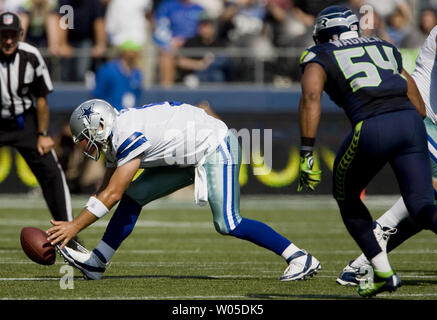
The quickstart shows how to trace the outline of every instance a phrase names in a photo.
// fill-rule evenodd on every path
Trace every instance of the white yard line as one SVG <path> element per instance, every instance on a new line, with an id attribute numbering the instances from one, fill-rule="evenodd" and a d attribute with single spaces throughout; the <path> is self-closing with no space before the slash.
<path id="1" fill-rule="evenodd" d="M 338 209 L 336 201 L 329 195 L 295 195 L 249 196 L 243 195 L 241 198 L 241 209 L 266 210 L 271 211 L 273 207 L 277 210 L 283 210 L 294 209 L 299 210 Z M 24 208 L 29 209 L 40 208 L 47 208 L 45 201 L 40 197 L 23 194 L 0 194 L 0 208 Z M 181 209 L 200 208 L 194 204 L 194 198 L 178 199 L 171 197 L 156 200 L 146 206 L 146 208 L 155 210 L 164 209 Z M 368 195 L 364 201 L 369 208 L 379 209 L 380 208 L 390 208 L 398 199 L 400 195 L 385 195 L 381 196 L 373 195 Z M 72 196 L 72 205 L 73 209 L 81 209 L 86 203 L 89 196 Z"/>
<path id="2" fill-rule="evenodd" d="M 249 296 L 237 295 L 219 295 L 203 296 L 198 295 L 194 296 L 130 296 L 119 296 L 101 297 L 97 296 L 77 298 L 77 297 L 72 298 L 70 297 L 62 299 L 63 298 L 56 298 L 50 297 L 49 300 L 89 300 L 87 299 L 96 300 L 191 300 L 198 299 L 202 300 L 235 299 L 247 299 Z M 15 298 L 0 298 L 0 300 L 44 300 L 48 298 L 37 296 L 32 297 L 28 297 L 22 298 L 23 297 Z"/>
<path id="3" fill-rule="evenodd" d="M 250 279 L 254 278 L 259 279 L 277 279 L 277 272 L 272 271 L 262 272 L 265 273 L 274 273 L 276 274 L 271 276 L 265 275 L 249 275 L 245 274 L 235 275 L 202 275 L 208 279 Z M 59 281 L 61 277 L 14 277 L 9 278 L 4 276 L 0 281 Z M 116 276 L 107 275 L 102 280 L 113 280 L 115 276 L 117 281 L 124 278 L 128 279 L 136 278 L 140 279 L 161 278 L 165 278 L 168 276 L 154 275 L 136 275 Z M 402 279 L 436 279 L 437 275 L 406 274 L 399 273 Z M 319 271 L 326 274 L 318 274 L 314 278 L 336 278 L 337 273 L 331 272 L 332 275 L 326 275 L 327 272 Z M 77 276 L 74 280 L 84 280 L 81 276 Z M 182 277 L 186 276 L 189 277 L 191 275 L 178 275 Z"/>
<path id="4" fill-rule="evenodd" d="M 113 296 L 105 297 L 101 296 L 79 297 L 54 298 L 50 296 L 49 300 L 125 300 L 193 300 L 197 299 L 202 300 L 208 300 L 247 299 L 252 297 L 244 295 L 195 295 L 193 296 Z M 416 298 L 437 297 L 437 293 L 411 294 L 391 293 L 389 294 L 380 294 L 376 297 L 405 298 Z M 328 299 L 335 299 L 333 298 L 344 299 L 357 298 L 359 295 L 328 295 L 324 294 L 318 295 L 311 295 L 297 294 L 294 298 L 302 299 L 299 297 L 306 296 L 303 299 L 307 299 L 313 296 L 318 299 L 323 299 L 324 296 Z M 16 297 L 0 298 L 0 300 L 44 300 L 48 298 L 37 296 L 31 296 L 29 297 Z M 274 295 L 271 296 L 267 295 L 263 295 L 263 299 L 278 298 Z M 293 297 L 292 293 L 289 297 Z"/>
<path id="5" fill-rule="evenodd" d="M 25 278 L 0 278 L 0 281 L 58 281 L 62 278 L 51 277 L 45 278 L 29 278 L 23 277 Z"/>
<path id="6" fill-rule="evenodd" d="M 178 250 L 170 249 L 166 250 L 158 249 L 122 249 L 116 254 L 120 255 L 133 254 L 145 255 L 152 254 L 178 254 L 176 253 L 185 254 L 204 254 L 208 253 L 221 254 L 228 253 L 229 255 L 229 250 L 212 250 L 202 249 L 198 248 L 193 250 Z M 396 250 L 390 253 L 390 255 L 407 255 L 426 254 L 433 255 L 437 254 L 437 250 L 429 249 L 411 250 L 403 249 L 399 249 L 401 250 Z M 360 252 L 357 250 L 315 250 L 311 252 L 315 255 L 334 255 L 358 255 Z M 13 253 L 21 253 L 23 250 L 11 249 L 0 249 L 0 254 Z M 250 255 L 264 255 L 267 253 L 264 251 L 260 251 L 256 252 L 251 252 Z M 428 244 L 432 245 L 433 241 Z M 330 263 L 335 262 L 330 260 Z M 252 261 L 247 263 L 253 263 Z"/>

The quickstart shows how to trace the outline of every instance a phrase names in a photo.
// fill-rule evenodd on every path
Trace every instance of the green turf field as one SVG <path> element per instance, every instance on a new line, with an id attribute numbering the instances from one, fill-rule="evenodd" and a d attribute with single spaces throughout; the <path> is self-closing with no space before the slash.
<path id="1" fill-rule="evenodd" d="M 0 299 L 155 299 L 176 300 L 291 299 L 360 299 L 353 288 L 341 287 L 335 283 L 335 279 L 347 262 L 359 254 L 358 248 L 347 233 L 333 200 L 329 197 L 318 197 L 314 196 L 286 199 L 242 199 L 242 216 L 265 222 L 291 240 L 298 246 L 307 250 L 320 260 L 323 269 L 314 277 L 305 281 L 283 283 L 278 280 L 286 266 L 281 257 L 245 241 L 219 235 L 213 228 L 209 209 L 196 207 L 192 202 L 160 201 L 143 210 L 135 229 L 116 254 L 110 267 L 101 281 L 85 281 L 77 270 L 74 271 L 74 289 L 61 289 L 61 283 L 63 260 L 58 256 L 55 264 L 51 266 L 41 266 L 30 261 L 21 250 L 19 236 L 22 227 L 33 226 L 46 230 L 49 226 L 49 215 L 41 199 L 1 196 L 0 204 Z M 403 281 L 403 286 L 395 293 L 377 295 L 382 299 L 437 299 L 437 238 L 432 232 L 424 231 L 411 239 L 390 255 L 391 263 Z M 80 236 L 86 246 L 91 249 L 99 242 L 110 215 L 82 232 Z M 373 199 L 369 197 L 368 204 L 376 217 L 394 201 L 396 197 Z M 74 214 L 78 213 L 87 198 L 78 198 L 73 200 Z"/>

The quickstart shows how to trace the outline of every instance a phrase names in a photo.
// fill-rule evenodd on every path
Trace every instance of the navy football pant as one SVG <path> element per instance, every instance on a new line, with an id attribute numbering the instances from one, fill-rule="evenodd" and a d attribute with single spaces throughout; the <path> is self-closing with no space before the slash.
<path id="1" fill-rule="evenodd" d="M 369 260 L 382 251 L 373 233 L 372 217 L 364 204 L 360 199 L 361 192 L 382 168 L 389 163 L 394 171 L 401 193 L 410 214 L 417 224 L 426 229 L 437 231 L 437 208 L 433 204 L 434 197 L 431 176 L 431 170 L 427 145 L 427 136 L 423 121 L 418 113 L 414 109 L 382 114 L 358 123 L 339 149 L 334 163 L 333 186 L 333 194 L 339 206 L 342 218 L 348 231 L 357 243 Z"/>

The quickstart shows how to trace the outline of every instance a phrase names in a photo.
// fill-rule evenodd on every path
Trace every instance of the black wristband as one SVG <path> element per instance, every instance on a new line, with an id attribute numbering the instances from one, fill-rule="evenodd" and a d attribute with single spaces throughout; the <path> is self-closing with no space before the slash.
<path id="1" fill-rule="evenodd" d="M 301 146 L 309 147 L 313 147 L 315 143 L 315 138 L 301 137 Z"/>
<path id="2" fill-rule="evenodd" d="M 315 138 L 301 137 L 301 144 L 300 151 L 300 155 L 304 157 L 307 156 L 311 156 L 313 152 L 313 148 L 315 143 Z"/>
<path id="3" fill-rule="evenodd" d="M 48 132 L 46 131 L 41 131 L 37 133 L 38 136 L 42 136 L 47 137 L 48 136 Z"/>

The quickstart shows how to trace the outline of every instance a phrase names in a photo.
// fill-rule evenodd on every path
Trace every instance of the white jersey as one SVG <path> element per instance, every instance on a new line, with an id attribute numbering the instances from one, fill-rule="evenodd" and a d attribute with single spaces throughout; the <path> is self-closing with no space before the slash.
<path id="1" fill-rule="evenodd" d="M 134 108 L 122 109 L 116 119 L 111 135 L 111 145 L 105 153 L 108 167 L 118 167 L 141 155 L 141 168 L 171 165 L 188 166 L 197 166 L 205 157 L 216 149 L 226 136 L 228 128 L 224 122 L 208 115 L 205 111 L 192 105 L 173 102 L 161 102 Z"/>
<path id="2" fill-rule="evenodd" d="M 436 56 L 437 52 L 436 48 L 437 34 L 437 25 L 431 31 L 421 49 L 418 57 L 416 61 L 416 66 L 414 71 L 411 75 L 415 81 L 417 86 L 424 101 L 426 109 L 427 117 L 431 119 L 437 125 L 437 71 Z"/>

